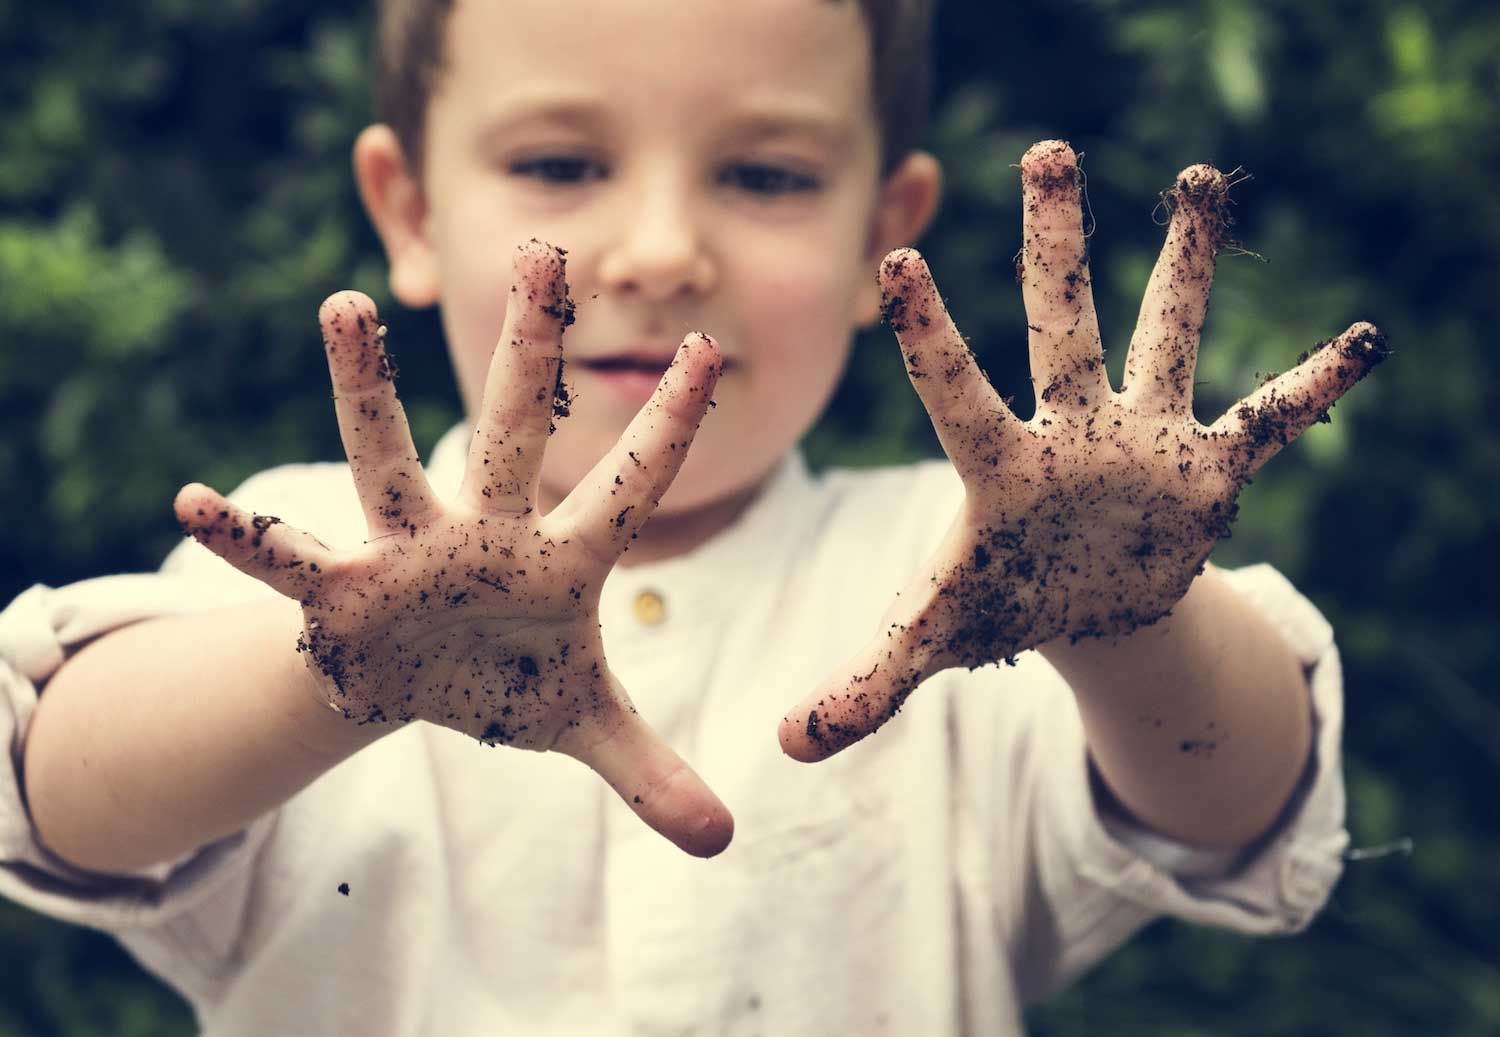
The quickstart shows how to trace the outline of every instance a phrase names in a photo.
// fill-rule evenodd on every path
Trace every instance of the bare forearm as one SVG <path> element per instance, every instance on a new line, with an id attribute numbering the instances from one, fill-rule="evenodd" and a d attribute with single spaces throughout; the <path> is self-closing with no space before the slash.
<path id="1" fill-rule="evenodd" d="M 1135 818 L 1165 835 L 1190 844 L 1211 847 L 1241 846 L 1265 831 L 1284 807 L 1306 764 L 1311 742 L 1309 691 L 1299 662 L 1271 625 L 1209 567 L 1166 619 L 1114 641 L 1053 642 L 1041 651 L 1073 687 L 1093 760 L 1115 797 Z"/>
<path id="2" fill-rule="evenodd" d="M 315 688 L 295 646 L 301 623 L 300 608 L 287 598 L 135 624 L 100 638 L 69 659 L 44 687 L 25 745 L 24 780 L 30 809 L 43 843 L 73 864 L 96 871 L 123 872 L 165 860 L 232 832 L 280 804 L 338 762 L 390 729 L 382 725 L 357 727 L 317 701 Z"/>

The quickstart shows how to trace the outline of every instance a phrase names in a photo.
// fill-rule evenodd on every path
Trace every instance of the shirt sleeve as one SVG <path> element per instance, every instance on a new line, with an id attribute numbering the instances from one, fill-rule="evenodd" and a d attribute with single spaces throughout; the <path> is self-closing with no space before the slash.
<path id="1" fill-rule="evenodd" d="M 57 588 L 34 584 L 0 613 L 0 740 L 8 749 L 8 766 L 0 767 L 0 895 L 63 921 L 113 931 L 159 926 L 198 906 L 227 884 L 248 882 L 248 865 L 274 824 L 274 814 L 262 817 L 241 831 L 172 860 L 126 875 L 103 875 L 78 869 L 60 858 L 41 842 L 29 814 L 24 787 L 23 754 L 28 727 L 46 683 L 69 656 L 95 638 L 146 619 L 208 610 L 276 595 L 274 590 L 237 570 L 189 538 L 171 552 L 158 573 L 104 576 Z M 238 504 L 261 513 L 273 512 L 278 504 L 290 504 L 306 520 L 309 508 L 287 500 L 289 490 L 306 489 L 311 480 L 294 478 L 305 471 L 326 466 L 288 466 L 255 475 L 229 496 Z"/>
<path id="2" fill-rule="evenodd" d="M 1268 564 L 1223 573 L 1230 586 L 1266 615 L 1302 662 L 1308 678 L 1314 742 L 1301 781 L 1274 826 L 1254 844 L 1234 852 L 1189 847 L 1141 828 L 1110 807 L 1091 774 L 1082 725 L 1070 694 L 1054 695 L 1034 714 L 1032 782 L 1026 888 L 1036 903 L 1027 903 L 1013 958 L 1024 999 L 1042 999 L 1065 987 L 1155 917 L 1165 915 L 1251 934 L 1288 934 L 1304 930 L 1327 899 L 1340 874 L 1349 837 L 1345 827 L 1345 789 L 1341 770 L 1342 674 L 1331 627 L 1313 605 Z"/>

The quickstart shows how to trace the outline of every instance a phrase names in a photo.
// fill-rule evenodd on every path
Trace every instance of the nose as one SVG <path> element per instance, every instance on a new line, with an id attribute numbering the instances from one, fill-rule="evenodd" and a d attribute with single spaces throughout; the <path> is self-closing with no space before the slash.
<path id="1" fill-rule="evenodd" d="M 658 171 L 641 177 L 637 189 L 619 193 L 620 216 L 618 234 L 603 256 L 598 270 L 602 283 L 613 291 L 638 294 L 648 300 L 670 300 L 684 295 L 702 294 L 711 289 L 716 275 L 714 264 L 704 245 L 702 230 L 694 213 L 695 203 L 685 185 L 672 175 Z"/>

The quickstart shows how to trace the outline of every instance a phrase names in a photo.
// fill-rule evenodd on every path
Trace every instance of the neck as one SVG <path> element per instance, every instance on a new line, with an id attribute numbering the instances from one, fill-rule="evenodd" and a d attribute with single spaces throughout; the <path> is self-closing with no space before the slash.
<path id="1" fill-rule="evenodd" d="M 691 510 L 677 513 L 655 513 L 648 519 L 617 564 L 626 568 L 647 564 L 686 554 L 732 524 L 764 487 L 763 479 L 731 496 Z"/>

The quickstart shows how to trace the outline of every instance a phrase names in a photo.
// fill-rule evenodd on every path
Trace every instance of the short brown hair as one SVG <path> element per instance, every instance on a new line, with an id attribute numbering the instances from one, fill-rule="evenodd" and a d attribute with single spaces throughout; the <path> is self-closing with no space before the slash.
<path id="1" fill-rule="evenodd" d="M 908 152 L 918 147 L 926 129 L 933 93 L 932 22 L 936 0 L 858 0 L 871 38 L 874 101 L 881 139 L 881 177 L 887 177 Z M 455 0 L 379 0 L 374 86 L 377 119 L 392 126 L 413 169 L 420 170 L 427 106 L 443 61 L 443 33 Z M 822 0 L 839 4 L 845 0 Z"/>

